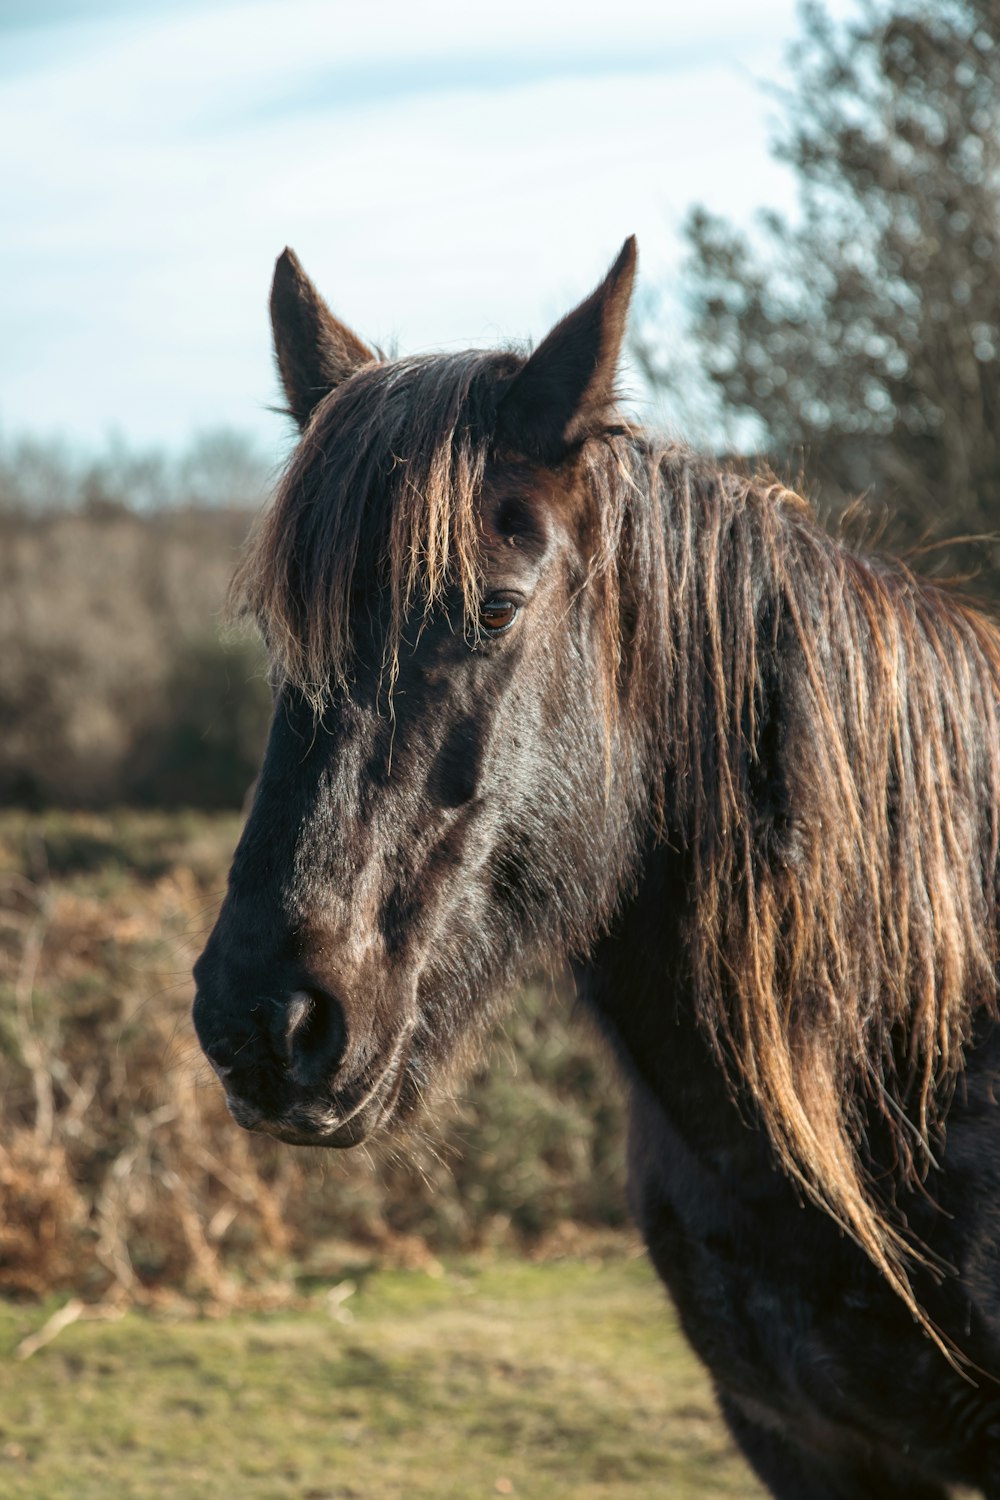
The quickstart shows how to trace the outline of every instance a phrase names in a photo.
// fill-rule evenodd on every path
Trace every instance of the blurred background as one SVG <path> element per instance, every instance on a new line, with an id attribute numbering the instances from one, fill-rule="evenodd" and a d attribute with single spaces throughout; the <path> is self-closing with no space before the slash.
<path id="1" fill-rule="evenodd" d="M 211 925 L 266 729 L 270 701 L 257 644 L 222 627 L 224 593 L 238 548 L 293 443 L 271 365 L 266 307 L 273 258 L 289 242 L 338 313 L 366 339 L 398 352 L 536 340 L 599 280 L 627 233 L 639 235 L 641 274 L 623 383 L 634 414 L 706 450 L 767 462 L 836 518 L 861 494 L 871 526 L 925 567 L 960 575 L 989 604 L 1000 594 L 1000 296 L 1000 19 L 995 0 L 721 0 L 463 7 L 390 1 L 0 0 L 0 182 L 6 227 L 0 252 L 0 1290 L 17 1299 L 75 1295 L 85 1304 L 227 1307 L 293 1298 L 309 1276 L 334 1277 L 361 1263 L 425 1266 L 470 1250 L 549 1256 L 623 1241 L 622 1110 L 614 1081 L 557 997 L 532 989 L 479 1072 L 406 1147 L 334 1159 L 270 1146 L 234 1130 L 189 1033 L 190 965 Z"/>

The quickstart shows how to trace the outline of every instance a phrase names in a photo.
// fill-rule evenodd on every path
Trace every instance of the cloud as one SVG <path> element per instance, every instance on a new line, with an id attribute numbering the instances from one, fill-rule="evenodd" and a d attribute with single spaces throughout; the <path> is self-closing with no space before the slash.
<path id="1" fill-rule="evenodd" d="M 48 65 L 0 80 L 0 175 L 7 219 L 19 232 L 0 246 L 0 295 L 5 334 L 0 372 L 0 421 L 5 429 L 61 429 L 91 441 L 113 425 L 138 438 L 172 439 L 221 421 L 254 427 L 277 442 L 265 311 L 270 265 L 283 244 L 292 242 L 337 308 L 367 336 L 411 349 L 537 336 L 598 279 L 626 233 L 639 232 L 645 277 L 666 277 L 678 256 L 677 224 L 694 199 L 743 215 L 757 202 L 789 201 L 789 182 L 767 154 L 767 104 L 752 76 L 775 67 L 792 18 L 791 1 L 706 0 L 699 9 L 622 0 L 609 40 L 606 5 L 581 4 L 567 32 L 567 10 L 511 0 L 500 11 L 372 0 L 364 8 L 309 0 L 261 0 L 248 4 L 146 11 L 74 30 L 74 49 L 53 48 Z"/>

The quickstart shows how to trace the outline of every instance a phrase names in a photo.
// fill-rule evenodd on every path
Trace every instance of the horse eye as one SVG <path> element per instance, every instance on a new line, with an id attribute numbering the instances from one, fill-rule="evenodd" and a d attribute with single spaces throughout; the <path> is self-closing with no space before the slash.
<path id="1" fill-rule="evenodd" d="M 518 606 L 509 600 L 498 599 L 485 601 L 480 605 L 478 615 L 478 624 L 481 631 L 489 635 L 498 635 L 510 628 L 518 614 Z"/>

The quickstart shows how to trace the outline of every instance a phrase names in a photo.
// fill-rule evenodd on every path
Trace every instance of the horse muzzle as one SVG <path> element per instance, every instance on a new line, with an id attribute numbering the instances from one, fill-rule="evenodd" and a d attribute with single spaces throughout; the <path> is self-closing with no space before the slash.
<path id="1" fill-rule="evenodd" d="M 359 1144 L 393 1116 L 403 1084 L 414 1022 L 410 1005 L 386 1003 L 388 996 L 379 993 L 380 1004 L 361 1004 L 368 987 L 321 984 L 312 974 L 273 971 L 261 997 L 260 974 L 251 990 L 249 974 L 237 985 L 229 968 L 205 957 L 196 968 L 197 993 L 193 1013 L 196 1032 L 205 1055 L 222 1083 L 231 1115 L 241 1127 L 293 1144 L 347 1147 Z M 235 997 L 253 993 L 253 1002 L 237 1007 Z"/>
<path id="2" fill-rule="evenodd" d="M 358 1145 L 391 1120 L 399 1099 L 405 1075 L 407 1037 L 402 1037 L 374 1081 L 366 1080 L 362 1087 L 318 1097 L 294 1087 L 280 1108 L 275 1109 L 272 1093 L 269 1108 L 263 1108 L 244 1092 L 239 1091 L 246 1085 L 222 1077 L 228 1109 L 235 1122 L 249 1131 L 268 1135 L 286 1144 L 322 1146 L 343 1149 Z"/>
<path id="3" fill-rule="evenodd" d="M 359 1144 L 392 1119 L 405 1077 L 410 1028 L 399 1035 L 386 1057 L 375 1062 L 363 1076 L 349 1083 L 338 1079 L 324 1087 L 301 1082 L 279 1059 L 268 1059 L 256 1051 L 245 1057 L 224 1040 L 202 1043 L 205 1054 L 223 1085 L 227 1106 L 235 1122 L 249 1131 L 265 1134 L 288 1144 L 346 1148 Z"/>

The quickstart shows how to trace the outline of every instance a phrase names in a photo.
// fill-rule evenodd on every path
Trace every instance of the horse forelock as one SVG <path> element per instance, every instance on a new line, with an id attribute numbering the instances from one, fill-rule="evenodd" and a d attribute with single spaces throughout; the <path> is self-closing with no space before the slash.
<path id="1" fill-rule="evenodd" d="M 385 666 L 393 677 L 404 624 L 411 612 L 430 613 L 450 592 L 460 596 L 467 619 L 474 618 L 481 571 L 478 499 L 493 439 L 497 403 L 510 377 L 524 361 L 516 353 L 474 352 L 403 359 L 366 366 L 320 403 L 239 566 L 230 593 L 230 607 L 258 622 L 280 676 L 319 706 L 332 685 L 348 688 L 354 649 L 354 621 L 363 597 L 376 589 L 391 614 L 385 641 Z"/>

